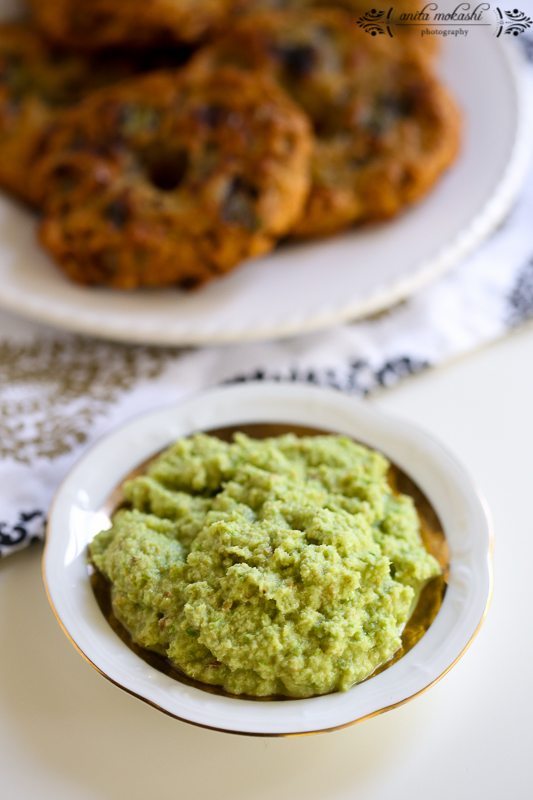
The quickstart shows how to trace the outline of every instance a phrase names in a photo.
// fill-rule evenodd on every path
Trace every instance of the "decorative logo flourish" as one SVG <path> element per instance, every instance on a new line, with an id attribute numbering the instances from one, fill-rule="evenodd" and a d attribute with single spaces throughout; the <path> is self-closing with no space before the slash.
<path id="1" fill-rule="evenodd" d="M 381 19 L 385 12 L 374 9 L 368 12 L 358 19 L 358 24 L 368 33 L 373 36 L 385 33 L 383 20 Z"/>
<path id="2" fill-rule="evenodd" d="M 491 13 L 491 4 L 487 2 L 475 3 L 461 2 L 452 10 L 440 10 L 437 2 L 429 2 L 419 9 L 407 12 L 402 10 L 397 11 L 392 7 L 387 11 L 373 8 L 357 19 L 358 25 L 367 33 L 373 36 L 387 34 L 392 38 L 397 29 L 410 28 L 418 31 L 421 37 L 437 34 L 443 36 L 459 36 L 466 37 L 475 26 L 492 27 L 497 38 L 504 34 L 517 36 L 523 33 L 533 25 L 533 19 L 517 8 L 503 11 L 498 7 L 494 7 Z"/>
<path id="3" fill-rule="evenodd" d="M 495 9 L 499 24 L 496 34 L 497 39 L 503 31 L 506 34 L 517 36 L 522 33 L 523 33 L 533 24 L 533 20 L 524 13 L 515 8 L 511 11 L 503 11 L 508 20 L 504 19 L 502 12 L 499 7 Z"/>

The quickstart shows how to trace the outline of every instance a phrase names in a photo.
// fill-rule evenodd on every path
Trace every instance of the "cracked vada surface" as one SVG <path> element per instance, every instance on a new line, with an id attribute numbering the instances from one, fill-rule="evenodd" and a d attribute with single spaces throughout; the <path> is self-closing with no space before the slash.
<path id="1" fill-rule="evenodd" d="M 63 45 L 89 50 L 97 50 L 103 47 L 120 46 L 140 47 L 172 42 L 196 42 L 221 25 L 228 15 L 241 6 L 243 0 L 29 0 L 35 22 L 51 40 Z"/>

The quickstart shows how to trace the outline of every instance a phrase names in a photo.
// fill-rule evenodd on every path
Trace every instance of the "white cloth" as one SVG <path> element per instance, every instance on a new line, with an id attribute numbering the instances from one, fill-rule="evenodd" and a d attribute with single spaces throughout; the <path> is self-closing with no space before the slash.
<path id="1" fill-rule="evenodd" d="M 486 344 L 533 315 L 533 167 L 524 193 L 503 225 L 478 251 L 445 276 L 404 303 L 377 317 L 281 341 L 184 350 L 122 345 L 68 335 L 0 311 L 0 557 L 43 537 L 46 513 L 55 490 L 69 469 L 90 443 L 137 413 L 174 401 L 192 391 L 222 382 L 253 380 L 307 380 L 362 395 Z"/>

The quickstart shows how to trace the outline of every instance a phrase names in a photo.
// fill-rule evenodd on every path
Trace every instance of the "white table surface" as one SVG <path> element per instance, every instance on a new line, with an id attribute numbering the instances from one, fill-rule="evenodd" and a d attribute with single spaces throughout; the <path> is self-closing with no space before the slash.
<path id="1" fill-rule="evenodd" d="M 440 683 L 407 705 L 337 733 L 290 739 L 245 738 L 207 731 L 173 720 L 124 693 L 99 676 L 72 647 L 60 629 L 47 602 L 40 575 L 41 546 L 0 561 L 0 797 L 4 800 L 95 800 L 138 800 L 176 798 L 183 800 L 322 800 L 393 800 L 407 799 L 530 800 L 533 796 L 531 772 L 533 701 L 530 678 L 533 661 L 533 582 L 530 575 L 533 562 L 533 328 L 532 324 L 503 341 L 453 364 L 412 379 L 370 401 L 383 409 L 424 426 L 455 451 L 481 486 L 493 511 L 496 533 L 494 598 L 485 624 L 464 657 Z"/>

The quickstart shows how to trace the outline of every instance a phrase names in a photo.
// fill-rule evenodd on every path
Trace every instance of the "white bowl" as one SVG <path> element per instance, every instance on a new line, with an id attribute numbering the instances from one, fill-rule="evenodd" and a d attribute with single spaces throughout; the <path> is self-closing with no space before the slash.
<path id="1" fill-rule="evenodd" d="M 422 430 L 379 413 L 367 404 L 333 390 L 298 384 L 259 383 L 219 388 L 193 396 L 184 402 L 138 417 L 97 443 L 76 465 L 59 488 L 50 513 L 43 569 L 49 600 L 61 626 L 76 648 L 100 673 L 130 693 L 178 719 L 209 728 L 236 733 L 263 735 L 294 735 L 333 730 L 358 722 L 408 701 L 434 684 L 455 664 L 475 636 L 486 614 L 492 587 L 492 527 L 486 503 L 456 459 Z M 343 433 L 382 451 L 423 490 L 441 520 L 450 552 L 450 579 L 442 606 L 428 631 L 413 649 L 385 671 L 345 692 L 295 701 L 274 700 L 263 702 L 212 694 L 181 683 L 146 664 L 111 629 L 98 606 L 90 584 L 87 566 L 87 545 L 108 520 L 99 510 L 112 490 L 136 466 L 178 438 L 196 431 L 255 422 L 291 423 Z"/>

